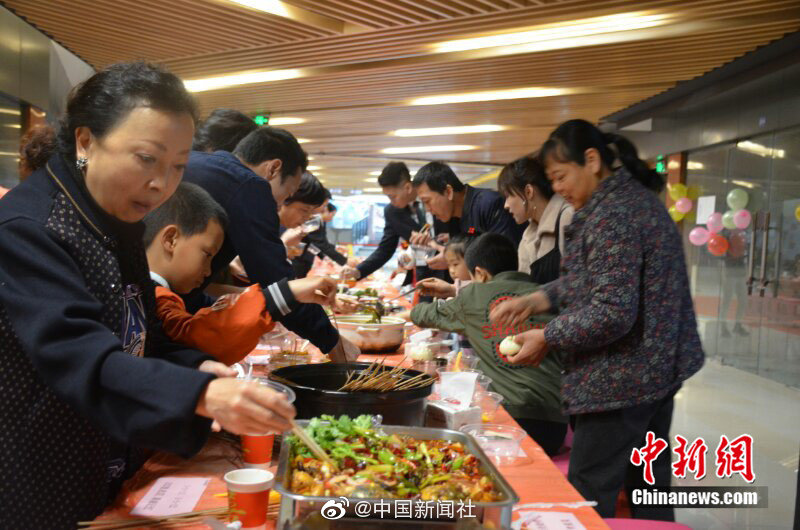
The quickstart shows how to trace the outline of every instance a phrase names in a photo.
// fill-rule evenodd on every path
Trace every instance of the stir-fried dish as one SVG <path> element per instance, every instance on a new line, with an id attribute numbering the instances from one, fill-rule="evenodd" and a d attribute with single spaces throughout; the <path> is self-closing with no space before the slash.
<path id="1" fill-rule="evenodd" d="M 461 443 L 442 440 L 417 440 L 408 436 L 388 435 L 373 427 L 371 415 L 363 415 L 353 419 L 343 415 L 339 419 L 325 415 L 310 421 L 307 431 L 335 462 L 338 469 L 334 470 L 314 456 L 298 438 L 293 438 L 291 460 L 291 492 L 314 496 L 340 496 L 362 498 L 441 500 L 471 500 L 475 502 L 492 502 L 501 500 L 501 496 L 490 477 L 481 472 L 479 460 L 473 454 L 468 454 Z"/>

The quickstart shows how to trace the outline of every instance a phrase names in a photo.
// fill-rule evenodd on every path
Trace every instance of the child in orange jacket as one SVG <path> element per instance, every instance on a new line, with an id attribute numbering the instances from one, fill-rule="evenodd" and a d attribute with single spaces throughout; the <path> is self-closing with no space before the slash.
<path id="1" fill-rule="evenodd" d="M 176 341 L 206 352 L 228 365 L 238 362 L 254 349 L 260 337 L 274 327 L 274 323 L 290 312 L 299 303 L 331 303 L 336 292 L 336 283 L 330 278 L 309 278 L 289 281 L 285 279 L 263 288 L 256 284 L 240 292 L 222 296 L 210 307 L 204 308 L 193 314 L 188 312 L 180 295 L 188 293 L 201 285 L 211 272 L 211 261 L 223 244 L 227 217 L 223 208 L 203 189 L 190 183 L 181 183 L 172 197 L 146 217 L 144 238 L 151 277 L 155 283 L 157 312 L 167 336 Z"/>

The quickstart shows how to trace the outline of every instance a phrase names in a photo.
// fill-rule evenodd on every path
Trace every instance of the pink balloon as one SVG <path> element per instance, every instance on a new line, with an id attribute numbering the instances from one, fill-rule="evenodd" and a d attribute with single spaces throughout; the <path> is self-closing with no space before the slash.
<path id="1" fill-rule="evenodd" d="M 740 229 L 744 229 L 748 227 L 751 222 L 752 218 L 750 213 L 747 209 L 743 209 L 734 213 L 733 221 L 736 227 Z"/>
<path id="2" fill-rule="evenodd" d="M 705 228 L 699 226 L 692 229 L 689 234 L 689 239 L 692 244 L 696 246 L 701 246 L 707 243 L 711 235 L 709 231 Z"/>
<path id="3" fill-rule="evenodd" d="M 692 210 L 692 201 L 687 198 L 682 198 L 677 200 L 675 204 L 677 211 L 685 214 Z"/>
<path id="4" fill-rule="evenodd" d="M 710 215 L 707 221 L 706 225 L 709 231 L 715 234 L 721 232 L 723 228 L 722 218 L 722 214 L 718 212 L 714 212 L 714 213 Z"/>

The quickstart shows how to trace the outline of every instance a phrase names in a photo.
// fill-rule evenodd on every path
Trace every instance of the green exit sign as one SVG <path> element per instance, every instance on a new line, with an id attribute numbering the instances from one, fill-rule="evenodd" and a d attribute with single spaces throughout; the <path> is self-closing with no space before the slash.
<path id="1" fill-rule="evenodd" d="M 664 155 L 658 155 L 656 159 L 656 171 L 660 173 L 664 173 L 666 172 L 666 168 L 665 159 Z"/>
<path id="2" fill-rule="evenodd" d="M 269 121 L 269 116 L 262 115 L 258 115 L 254 117 L 254 122 L 258 125 L 260 126 L 267 125 Z"/>

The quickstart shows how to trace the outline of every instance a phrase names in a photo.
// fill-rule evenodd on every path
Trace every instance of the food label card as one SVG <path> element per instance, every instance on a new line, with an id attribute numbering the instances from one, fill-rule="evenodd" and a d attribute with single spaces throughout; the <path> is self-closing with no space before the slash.
<path id="1" fill-rule="evenodd" d="M 525 511 L 520 512 L 521 519 L 512 523 L 513 530 L 584 530 L 586 529 L 573 513 L 563 512 Z"/>
<path id="2" fill-rule="evenodd" d="M 132 515 L 143 516 L 160 517 L 185 513 L 193 511 L 198 501 L 210 482 L 210 478 L 194 477 L 160 477 L 145 495 L 137 504 L 131 512 Z"/>

